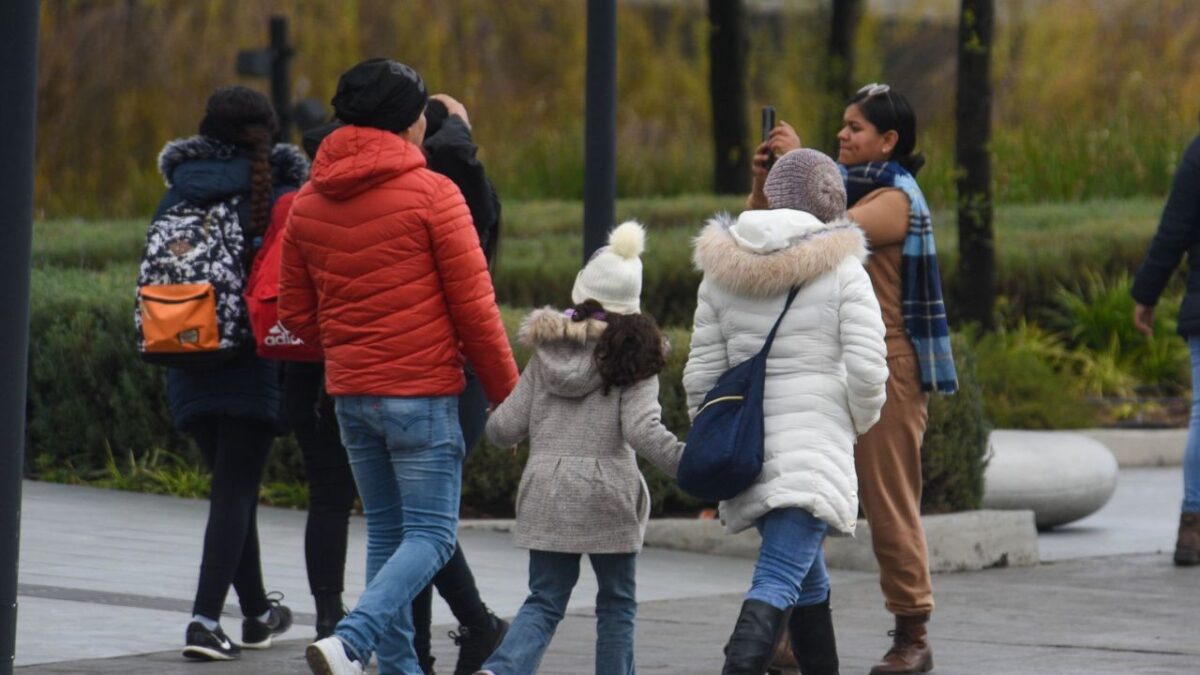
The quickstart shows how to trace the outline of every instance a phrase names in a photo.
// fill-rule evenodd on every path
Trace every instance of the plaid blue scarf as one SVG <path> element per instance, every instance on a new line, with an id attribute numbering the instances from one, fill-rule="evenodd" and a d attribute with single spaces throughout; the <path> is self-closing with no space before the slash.
<path id="1" fill-rule="evenodd" d="M 870 163 L 848 167 L 840 166 L 846 183 L 848 205 L 852 206 L 868 193 L 881 188 L 896 188 L 904 192 L 910 200 L 909 227 L 902 249 L 901 269 L 902 287 L 902 313 L 905 327 L 917 354 L 923 390 L 949 394 L 956 392 L 958 387 L 956 369 L 952 353 L 930 214 L 927 203 L 914 177 L 895 161 Z"/>

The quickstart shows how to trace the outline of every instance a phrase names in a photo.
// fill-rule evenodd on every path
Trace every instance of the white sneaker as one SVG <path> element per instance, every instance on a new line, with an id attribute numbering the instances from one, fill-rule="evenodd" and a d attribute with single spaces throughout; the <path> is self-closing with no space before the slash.
<path id="1" fill-rule="evenodd" d="M 349 657 L 341 640 L 334 635 L 317 641 L 309 645 L 306 649 L 306 659 L 311 670 L 314 675 L 363 675 L 364 667 L 360 662 L 353 660 Z"/>

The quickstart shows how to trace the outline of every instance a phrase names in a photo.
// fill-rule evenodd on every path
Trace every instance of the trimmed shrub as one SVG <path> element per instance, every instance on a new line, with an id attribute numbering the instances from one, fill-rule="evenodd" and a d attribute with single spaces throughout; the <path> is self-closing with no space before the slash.
<path id="1" fill-rule="evenodd" d="M 922 449 L 922 472 L 923 478 L 922 513 L 943 513 L 977 509 L 981 506 L 984 489 L 984 472 L 987 461 L 987 442 L 990 426 L 984 415 L 983 392 L 978 378 L 976 359 L 968 341 L 960 335 L 955 335 L 952 340 L 959 381 L 959 391 L 951 396 L 932 395 L 929 406 L 929 418 Z"/>
<path id="2" fill-rule="evenodd" d="M 99 273 L 77 270 L 34 269 L 32 284 L 27 421 L 27 457 L 31 460 L 42 454 L 57 464 L 70 461 L 85 472 L 106 467 L 107 452 L 122 458 L 130 450 L 139 455 L 157 448 L 179 453 L 188 450 L 187 443 L 173 429 L 167 409 L 163 371 L 142 363 L 136 355 L 132 317 L 134 268 L 125 264 Z"/>

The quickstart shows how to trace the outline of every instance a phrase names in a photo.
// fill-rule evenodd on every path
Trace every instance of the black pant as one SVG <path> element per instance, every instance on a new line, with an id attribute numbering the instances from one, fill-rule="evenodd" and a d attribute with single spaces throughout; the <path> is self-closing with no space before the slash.
<path id="1" fill-rule="evenodd" d="M 349 517 L 357 491 L 346 452 L 342 444 L 332 399 L 324 393 L 324 369 L 321 363 L 288 362 L 284 369 L 285 415 L 303 453 L 309 493 L 309 506 L 305 534 L 305 558 L 310 589 L 313 594 L 337 594 L 343 592 Z"/>
<path id="2" fill-rule="evenodd" d="M 230 584 L 236 589 L 243 615 L 258 616 L 269 610 L 262 575 L 256 518 L 259 490 L 266 461 L 274 436 L 273 426 L 264 421 L 223 416 L 200 418 L 188 431 L 195 439 L 212 476 L 209 517 L 206 529 L 200 573 L 193 613 L 215 620 L 219 620 Z"/>
<path id="3" fill-rule="evenodd" d="M 487 609 L 481 599 L 472 573 L 460 545 L 456 544 L 455 551 L 444 567 L 434 577 L 431 583 L 413 600 L 412 611 L 414 630 L 414 648 L 421 660 L 427 660 L 431 650 L 432 591 L 435 586 L 439 594 L 447 603 L 458 622 L 465 626 L 481 626 L 487 619 Z M 466 370 L 466 387 L 459 398 L 459 416 L 467 454 L 471 451 L 482 437 L 487 418 L 488 403 L 482 385 L 469 366 Z"/>

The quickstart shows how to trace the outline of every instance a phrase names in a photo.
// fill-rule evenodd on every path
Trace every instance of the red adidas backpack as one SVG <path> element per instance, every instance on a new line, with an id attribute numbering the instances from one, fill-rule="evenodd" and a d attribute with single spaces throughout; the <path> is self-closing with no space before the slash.
<path id="1" fill-rule="evenodd" d="M 277 308 L 283 237 L 291 206 L 297 192 L 291 191 L 277 198 L 273 208 L 269 226 L 260 249 L 255 257 L 244 295 L 259 356 L 275 360 L 316 362 L 323 360 L 323 352 L 320 346 L 307 344 L 287 330 L 279 320 Z"/>

